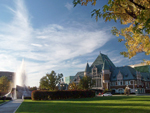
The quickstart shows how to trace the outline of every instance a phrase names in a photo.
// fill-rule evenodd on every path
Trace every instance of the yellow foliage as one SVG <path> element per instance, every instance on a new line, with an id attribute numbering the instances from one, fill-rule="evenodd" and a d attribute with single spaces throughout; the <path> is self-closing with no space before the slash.
<path id="1" fill-rule="evenodd" d="M 96 18 L 96 22 L 98 19 L 98 17 L 103 17 L 106 23 L 109 19 L 109 21 L 113 19 L 116 20 L 116 19 L 120 21 L 121 24 L 128 25 L 128 27 L 124 28 L 123 28 L 120 30 L 116 29 L 116 28 L 112 30 L 114 35 L 118 36 L 120 35 L 124 36 L 125 45 L 128 50 L 127 52 L 122 52 L 124 56 L 131 58 L 137 54 L 138 53 L 145 52 L 146 56 L 150 54 L 150 13 L 150 0 L 108 0 L 108 2 L 103 8 L 103 12 L 101 16 L 98 16 L 98 12 L 96 11 L 95 10 Z M 91 4 L 95 6 L 97 2 L 95 1 L 97 0 L 80 0 L 80 1 L 82 5 L 86 5 L 90 2 Z"/>
<path id="2" fill-rule="evenodd" d="M 78 86 L 73 82 L 74 83 L 70 83 L 68 87 L 68 90 L 77 90 Z"/>

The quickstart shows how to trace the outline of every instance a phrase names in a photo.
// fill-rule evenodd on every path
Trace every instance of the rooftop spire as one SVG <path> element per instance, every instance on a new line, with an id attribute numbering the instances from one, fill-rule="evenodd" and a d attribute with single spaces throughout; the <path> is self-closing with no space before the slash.
<path id="1" fill-rule="evenodd" d="M 88 61 L 85 69 L 85 72 L 89 72 L 89 66 Z"/>

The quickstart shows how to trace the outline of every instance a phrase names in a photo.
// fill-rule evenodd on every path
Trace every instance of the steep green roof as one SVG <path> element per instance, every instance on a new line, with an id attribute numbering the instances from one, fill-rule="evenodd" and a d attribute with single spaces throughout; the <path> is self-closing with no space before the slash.
<path id="1" fill-rule="evenodd" d="M 96 59 L 91 66 L 96 66 L 97 65 L 105 63 L 104 62 L 103 56 L 100 52 L 100 54 Z"/>
<path id="2" fill-rule="evenodd" d="M 104 61 L 103 68 L 101 69 L 105 70 L 109 70 L 110 68 L 107 62 L 106 61 L 105 59 Z"/>
<path id="3" fill-rule="evenodd" d="M 89 64 L 87 63 L 85 70 L 85 72 L 90 72 Z"/>
<path id="4" fill-rule="evenodd" d="M 143 73 L 149 72 L 150 74 L 150 65 L 144 65 L 146 66 L 142 66 L 134 67 L 135 69 L 136 70 Z"/>
<path id="5" fill-rule="evenodd" d="M 145 81 L 150 81 L 150 73 L 140 73 L 141 75 L 141 79 Z"/>
<path id="6" fill-rule="evenodd" d="M 110 70 L 111 69 L 113 68 L 114 70 L 115 66 L 112 62 L 108 57 L 108 56 L 101 53 L 100 54 L 96 59 L 91 66 L 91 67 L 101 65 L 106 64 L 108 65 L 106 65 L 108 69 L 108 66 Z M 105 62 L 107 63 L 104 63 Z"/>
<path id="7" fill-rule="evenodd" d="M 130 67 L 131 66 L 125 66 L 123 67 L 118 67 L 114 70 L 112 71 L 111 76 L 111 81 L 117 81 L 117 76 L 119 72 L 120 70 L 120 72 L 123 76 L 123 80 L 135 80 L 136 78 L 136 70 L 135 69 Z"/>
<path id="8" fill-rule="evenodd" d="M 81 80 L 84 76 L 84 71 L 80 71 L 82 72 L 77 72 L 77 73 L 72 80 L 71 83 L 75 81 L 76 81 L 76 80 L 78 76 Z"/>

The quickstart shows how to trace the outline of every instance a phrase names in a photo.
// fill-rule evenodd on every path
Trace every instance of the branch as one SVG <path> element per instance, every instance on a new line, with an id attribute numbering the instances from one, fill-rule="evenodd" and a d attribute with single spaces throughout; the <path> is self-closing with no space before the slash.
<path id="1" fill-rule="evenodd" d="M 126 13 L 135 19 L 137 19 L 137 16 L 132 12 L 130 12 L 125 9 Z"/>
<path id="2" fill-rule="evenodd" d="M 139 7 L 141 9 L 145 10 L 146 8 L 145 7 L 140 5 L 136 3 L 132 0 L 128 0 L 131 2 L 135 5 Z"/>
<path id="3" fill-rule="evenodd" d="M 137 19 L 137 16 L 132 12 L 134 11 L 130 12 L 126 9 L 125 8 L 126 13 L 135 19 Z M 119 4 L 120 7 L 124 7 L 122 6 Z"/>

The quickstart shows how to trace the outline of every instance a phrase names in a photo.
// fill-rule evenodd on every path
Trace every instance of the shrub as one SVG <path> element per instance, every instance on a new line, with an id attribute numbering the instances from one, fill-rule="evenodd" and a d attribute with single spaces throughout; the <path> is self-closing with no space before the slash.
<path id="1" fill-rule="evenodd" d="M 31 97 L 24 97 L 24 99 L 31 99 Z"/>
<path id="2" fill-rule="evenodd" d="M 71 90 L 67 91 L 45 91 L 39 90 L 41 91 L 35 90 L 37 91 L 32 91 L 32 92 L 31 96 L 32 100 L 54 100 L 63 99 L 78 98 L 86 98 L 93 97 L 95 96 L 95 92 L 91 90 L 84 90 L 86 91 L 79 90 L 75 90 L 69 91 Z"/>
<path id="3" fill-rule="evenodd" d="M 12 100 L 12 98 L 10 97 L 0 97 L 0 100 Z"/>

